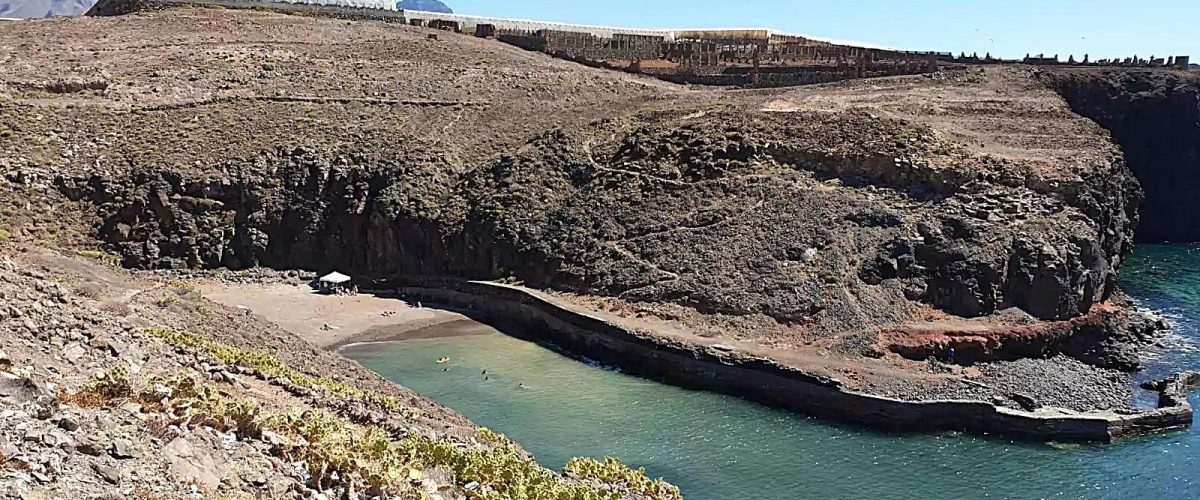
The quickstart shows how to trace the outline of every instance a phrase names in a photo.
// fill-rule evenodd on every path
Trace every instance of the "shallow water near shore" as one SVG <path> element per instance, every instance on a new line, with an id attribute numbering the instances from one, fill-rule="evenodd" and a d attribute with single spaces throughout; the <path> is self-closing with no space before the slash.
<path id="1" fill-rule="evenodd" d="M 481 335 L 423 339 L 350 347 L 343 353 L 386 377 L 461 412 L 476 423 L 512 436 L 549 468 L 561 468 L 571 456 L 615 457 L 679 485 L 688 499 L 909 498 L 1200 498 L 1200 431 L 1189 430 L 1108 446 L 1025 443 L 950 433 L 893 435 L 834 425 L 722 395 L 685 390 L 580 362 L 538 345 L 492 332 Z M 1122 286 L 1146 306 L 1164 311 L 1177 327 L 1141 378 L 1158 378 L 1171 371 L 1200 368 L 1197 326 L 1200 322 L 1200 246 L 1141 246 L 1125 267 Z"/>

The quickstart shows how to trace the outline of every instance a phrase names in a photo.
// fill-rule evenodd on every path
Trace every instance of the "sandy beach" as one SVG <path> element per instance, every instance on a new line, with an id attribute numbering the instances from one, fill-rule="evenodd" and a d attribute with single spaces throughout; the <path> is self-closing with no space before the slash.
<path id="1" fill-rule="evenodd" d="M 201 285 L 200 290 L 206 298 L 230 307 L 241 309 L 279 325 L 309 342 L 325 349 L 334 350 L 351 343 L 375 342 L 416 338 L 483 334 L 494 330 L 459 313 L 447 310 L 411 305 L 398 298 L 364 293 L 354 296 L 335 296 L 316 293 L 308 286 L 285 284 L 235 284 L 212 281 Z"/>

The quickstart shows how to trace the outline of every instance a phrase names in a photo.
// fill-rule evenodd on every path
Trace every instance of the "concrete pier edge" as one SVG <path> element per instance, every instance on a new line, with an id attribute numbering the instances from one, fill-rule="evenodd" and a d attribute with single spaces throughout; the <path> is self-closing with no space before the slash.
<path id="1" fill-rule="evenodd" d="M 907 401 L 848 390 L 840 381 L 719 346 L 692 345 L 617 325 L 598 317 L 570 309 L 524 288 L 489 282 L 417 277 L 377 282 L 372 288 L 393 290 L 410 299 L 467 309 L 482 320 L 506 328 L 506 333 L 526 339 L 551 343 L 571 353 L 614 366 L 628 373 L 651 378 L 686 388 L 714 391 L 832 421 L 856 424 L 885 431 L 956 431 L 1042 441 L 1110 443 L 1134 437 L 1191 426 L 1193 413 L 1185 391 L 1200 384 L 1200 375 L 1192 373 L 1179 374 L 1163 385 L 1159 408 L 1129 415 L 1110 411 L 1077 412 L 1053 408 L 1026 411 L 970 400 Z"/>

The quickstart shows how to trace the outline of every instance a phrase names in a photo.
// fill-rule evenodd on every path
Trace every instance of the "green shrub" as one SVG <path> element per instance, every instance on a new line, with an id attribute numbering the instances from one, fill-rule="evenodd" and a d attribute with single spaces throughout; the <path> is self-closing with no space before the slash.
<path id="1" fill-rule="evenodd" d="M 681 498 L 677 488 L 661 480 L 649 480 L 641 469 L 633 471 L 613 458 L 601 463 L 590 459 L 573 459 L 563 471 L 578 481 L 550 472 L 525 455 L 510 439 L 484 428 L 478 428 L 476 437 L 486 447 L 472 449 L 450 441 L 412 434 L 394 442 L 388 433 L 374 426 L 359 427 L 342 418 L 318 410 L 277 415 L 263 415 L 257 402 L 249 400 L 230 400 L 192 377 L 172 381 L 173 399 L 166 411 L 173 415 L 177 424 L 203 424 L 256 437 L 267 431 L 291 438 L 292 444 L 273 450 L 289 461 L 304 462 L 320 486 L 329 485 L 335 476 L 369 491 L 401 495 L 415 492 L 427 470 L 439 469 L 451 471 L 459 488 L 475 482 L 478 486 L 465 492 L 470 499 L 587 500 L 619 500 L 631 493 L 652 500 L 676 500 Z M 341 396 L 384 406 L 393 411 L 411 411 L 397 399 L 324 378 L 296 372 L 267 353 L 232 347 L 193 334 L 165 328 L 150 328 L 146 333 L 171 345 L 197 351 L 216 360 L 257 370 L 269 378 L 283 378 L 301 387 L 321 387 Z"/>
<path id="2" fill-rule="evenodd" d="M 105 372 L 101 372 L 93 376 L 81 391 L 72 395 L 60 395 L 59 400 L 66 403 L 71 403 L 81 407 L 94 408 L 109 406 L 117 406 L 135 397 L 137 392 L 129 376 L 128 370 L 121 365 Z"/>
<path id="3" fill-rule="evenodd" d="M 233 364 L 257 370 L 269 379 L 284 378 L 294 385 L 307 388 L 322 388 L 340 396 L 356 399 L 375 404 L 392 411 L 400 412 L 409 409 L 397 399 L 371 391 L 367 391 L 327 378 L 305 374 L 292 369 L 271 355 L 262 352 L 228 346 L 190 333 L 164 328 L 149 328 L 146 333 L 171 345 L 199 350 L 206 356 L 226 364 Z"/>
<path id="4" fill-rule="evenodd" d="M 191 302 L 197 302 L 204 298 L 199 289 L 193 284 L 189 282 L 181 280 L 172 280 L 170 283 L 170 287 L 179 298 Z"/>
<path id="5" fill-rule="evenodd" d="M 583 480 L 597 481 L 619 487 L 626 491 L 651 498 L 664 499 L 677 499 L 682 497 L 678 488 L 660 479 L 652 480 L 647 477 L 643 468 L 633 470 L 615 458 L 608 457 L 602 463 L 590 458 L 573 458 L 564 468 L 564 472 Z"/>

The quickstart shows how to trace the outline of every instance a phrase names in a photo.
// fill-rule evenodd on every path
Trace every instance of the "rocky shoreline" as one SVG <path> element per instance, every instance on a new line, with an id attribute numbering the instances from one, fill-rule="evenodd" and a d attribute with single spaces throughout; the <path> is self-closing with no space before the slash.
<path id="1" fill-rule="evenodd" d="M 1159 407 L 1151 410 L 1080 411 L 1038 406 L 1031 400 L 1028 408 L 1015 409 L 982 400 L 952 399 L 918 401 L 898 399 L 849 390 L 840 380 L 814 374 L 717 343 L 702 345 L 677 342 L 650 332 L 633 330 L 561 305 L 528 290 L 495 283 L 429 279 L 414 279 L 379 283 L 414 298 L 471 309 L 483 320 L 504 326 L 507 333 L 538 341 L 550 342 L 572 354 L 616 366 L 629 373 L 651 377 L 685 387 L 717 391 L 835 421 L 860 424 L 871 428 L 895 431 L 957 430 L 1018 438 L 1064 442 L 1111 442 L 1192 425 L 1192 408 L 1186 398 L 1186 390 L 1197 386 L 1198 377 L 1184 373 L 1153 387 L 1161 393 Z"/>

